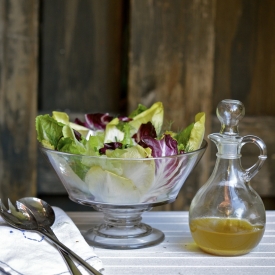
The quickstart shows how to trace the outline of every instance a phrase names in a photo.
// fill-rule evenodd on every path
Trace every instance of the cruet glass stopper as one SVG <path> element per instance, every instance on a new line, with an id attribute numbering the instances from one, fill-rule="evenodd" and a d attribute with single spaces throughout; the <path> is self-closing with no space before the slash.
<path id="1" fill-rule="evenodd" d="M 237 135 L 239 134 L 238 127 L 239 121 L 244 117 L 245 113 L 245 108 L 242 102 L 241 102 L 237 100 L 225 99 L 220 102 L 217 107 L 216 112 L 217 116 L 221 123 L 221 128 L 220 132 L 221 134 L 230 135 Z"/>

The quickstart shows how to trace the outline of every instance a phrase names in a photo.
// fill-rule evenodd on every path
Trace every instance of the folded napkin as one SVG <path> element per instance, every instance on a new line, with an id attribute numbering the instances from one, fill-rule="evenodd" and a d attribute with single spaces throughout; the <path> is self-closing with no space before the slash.
<path id="1" fill-rule="evenodd" d="M 20 230 L 14 228 L 10 226 L 0 217 L 0 274 L 21 275 L 66 275 L 71 273 L 68 270 L 67 266 L 62 257 L 54 245 L 43 236 L 35 232 Z M 55 222 L 52 228 L 60 242 L 61 242 L 77 254 L 88 263 L 98 270 L 102 270 L 102 263 L 93 250 L 87 243 L 76 226 L 64 211 L 57 207 L 53 207 L 56 217 Z M 76 261 L 76 266 L 78 267 L 82 274 L 90 274 L 85 268 L 81 266 Z"/>

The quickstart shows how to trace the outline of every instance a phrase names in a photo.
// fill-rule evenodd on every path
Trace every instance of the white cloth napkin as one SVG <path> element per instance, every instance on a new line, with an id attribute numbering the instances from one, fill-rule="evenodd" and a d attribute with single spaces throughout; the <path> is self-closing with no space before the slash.
<path id="1" fill-rule="evenodd" d="M 71 273 L 68 270 L 67 266 L 62 257 L 54 245 L 43 236 L 34 232 L 19 230 L 9 226 L 0 216 L 0 274 L 19 275 L 66 275 Z M 93 250 L 87 243 L 76 226 L 64 211 L 57 207 L 53 207 L 56 217 L 55 224 L 51 227 L 58 239 L 65 245 L 77 254 L 88 263 L 98 270 L 103 270 L 102 263 Z M 89 274 L 84 267 L 75 262 L 82 274 Z"/>

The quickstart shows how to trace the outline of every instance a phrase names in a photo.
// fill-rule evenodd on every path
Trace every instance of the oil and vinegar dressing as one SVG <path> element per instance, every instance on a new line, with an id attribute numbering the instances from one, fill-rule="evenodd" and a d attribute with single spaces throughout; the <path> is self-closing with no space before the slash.
<path id="1" fill-rule="evenodd" d="M 231 218 L 226 218 L 208 217 L 206 218 L 199 218 L 195 219 L 190 222 L 190 228 L 192 236 L 195 241 L 200 248 L 206 252 L 217 255 L 228 256 L 233 256 L 245 254 L 249 252 L 258 245 L 264 233 L 265 227 L 262 225 L 253 225 L 246 220 L 243 220 Z"/>

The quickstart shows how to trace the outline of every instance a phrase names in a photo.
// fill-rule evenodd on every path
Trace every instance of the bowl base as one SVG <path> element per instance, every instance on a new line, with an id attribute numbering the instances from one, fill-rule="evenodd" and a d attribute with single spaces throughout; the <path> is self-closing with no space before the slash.
<path id="1" fill-rule="evenodd" d="M 113 249 L 118 249 L 122 250 L 143 248 L 159 244 L 164 240 L 164 233 L 157 229 L 153 228 L 146 224 L 140 223 L 138 226 L 130 227 L 129 228 L 123 227 L 124 228 L 108 226 L 104 224 L 97 226 L 89 230 L 85 233 L 83 235 L 85 239 L 90 245 L 102 248 Z"/>

